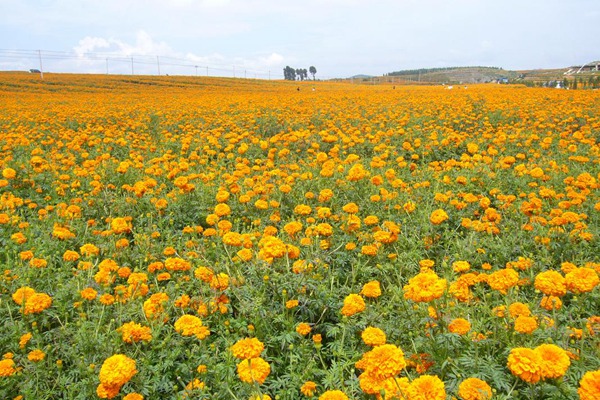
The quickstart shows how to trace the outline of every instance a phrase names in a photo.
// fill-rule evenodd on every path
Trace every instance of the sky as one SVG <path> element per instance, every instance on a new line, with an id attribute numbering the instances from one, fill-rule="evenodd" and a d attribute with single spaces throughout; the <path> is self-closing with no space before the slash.
<path id="1" fill-rule="evenodd" d="M 600 1 L 596 0 L 307 0 L 299 1 L 265 0 L 0 0 L 0 71 L 39 69 L 41 59 L 44 72 L 63 72 L 237 76 L 251 78 L 282 78 L 284 67 L 303 68 L 316 67 L 316 79 L 341 78 L 360 74 L 377 75 L 407 69 L 460 66 L 492 66 L 511 70 L 566 67 L 600 60 Z"/>

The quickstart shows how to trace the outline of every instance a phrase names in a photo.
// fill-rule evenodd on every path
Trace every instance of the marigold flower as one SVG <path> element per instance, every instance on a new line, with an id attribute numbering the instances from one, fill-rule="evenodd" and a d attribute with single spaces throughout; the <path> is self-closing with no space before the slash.
<path id="1" fill-rule="evenodd" d="M 570 365 L 570 359 L 565 350 L 553 344 L 542 344 L 533 350 L 540 355 L 541 361 L 540 365 L 541 367 L 541 379 L 553 379 L 563 377 Z"/>
<path id="2" fill-rule="evenodd" d="M 310 334 L 311 329 L 310 325 L 306 323 L 301 323 L 297 325 L 296 330 L 297 333 L 303 336 L 306 336 L 309 332 Z"/>
<path id="3" fill-rule="evenodd" d="M 453 320 L 452 320 L 448 326 L 449 331 L 456 334 L 460 335 L 464 335 L 470 331 L 471 329 L 471 325 L 469 321 L 463 318 L 457 318 Z"/>
<path id="4" fill-rule="evenodd" d="M 318 400 L 349 400 L 348 396 L 346 394 L 339 390 L 331 390 L 324 392 L 321 396 L 320 395 Z"/>
<path id="5" fill-rule="evenodd" d="M 137 373 L 135 360 L 132 359 L 122 354 L 115 354 L 104 361 L 99 374 L 99 379 L 102 385 L 106 387 L 121 387 L 126 383 Z"/>
<path id="6" fill-rule="evenodd" d="M 597 272 L 594 269 L 583 267 L 577 268 L 570 272 L 565 276 L 565 281 L 567 289 L 574 293 L 578 294 L 583 293 L 590 292 L 600 283 L 600 279 Z"/>
<path id="7" fill-rule="evenodd" d="M 582 378 L 579 383 L 578 394 L 581 400 L 597 400 L 600 396 L 600 369 L 595 371 L 590 371 L 586 372 Z"/>
<path id="8" fill-rule="evenodd" d="M 484 381 L 480 379 L 476 378 L 468 378 L 461 382 L 458 388 L 458 394 L 462 400 L 488 400 L 492 398 L 492 391 L 490 386 Z"/>
<path id="9" fill-rule="evenodd" d="M 269 363 L 263 359 L 259 357 L 255 358 L 245 359 L 237 365 L 237 372 L 239 377 L 241 381 L 248 383 L 256 382 L 260 384 L 264 383 L 264 382 L 270 373 L 271 369 Z"/>
<path id="10" fill-rule="evenodd" d="M 28 360 L 32 361 L 33 362 L 37 362 L 41 361 L 45 358 L 46 354 L 41 350 L 40 349 L 36 349 L 28 353 Z"/>
<path id="11" fill-rule="evenodd" d="M 407 389 L 407 397 L 411 400 L 446 400 L 446 395 L 445 386 L 443 382 L 439 377 L 431 375 L 422 375 L 411 382 Z"/>
<path id="12" fill-rule="evenodd" d="M 358 369 L 364 370 L 364 373 L 377 380 L 381 381 L 395 376 L 401 372 L 406 366 L 406 362 L 403 351 L 393 344 L 385 344 L 375 347 L 363 355 L 361 359 L 355 364 Z"/>
<path id="13" fill-rule="evenodd" d="M 86 300 L 91 301 L 95 299 L 97 295 L 98 292 L 92 288 L 90 287 L 89 287 L 79 292 L 81 296 L 81 297 Z"/>
<path id="14" fill-rule="evenodd" d="M 143 341 L 149 342 L 152 338 L 151 331 L 150 327 L 143 326 L 139 324 L 132 321 L 122 325 L 122 326 L 116 330 L 121 333 L 122 339 L 125 343 L 131 343 Z"/>
<path id="15" fill-rule="evenodd" d="M 552 270 L 548 270 L 539 273 L 536 277 L 534 283 L 535 288 L 543 293 L 548 296 L 556 296 L 560 297 L 566 294 L 566 281 L 564 277 L 559 272 Z"/>
<path id="16" fill-rule="evenodd" d="M 317 386 L 315 382 L 311 381 L 307 381 L 301 386 L 300 391 L 304 396 L 309 397 L 313 397 L 316 391 Z"/>
<path id="17" fill-rule="evenodd" d="M 375 280 L 376 281 L 371 281 L 365 284 L 362 289 L 360 293 L 364 296 L 368 298 L 376 298 L 382 295 L 380 284 L 379 281 Z"/>
<path id="18" fill-rule="evenodd" d="M 35 290 L 29 287 L 25 286 L 18 289 L 13 293 L 12 298 L 14 302 L 20 305 L 21 305 L 31 296 L 36 293 Z"/>
<path id="19" fill-rule="evenodd" d="M 432 212 L 430 216 L 430 222 L 435 225 L 438 225 L 442 223 L 447 220 L 448 220 L 449 217 L 447 213 L 442 209 L 437 209 Z"/>
<path id="20" fill-rule="evenodd" d="M 184 336 L 195 336 L 201 340 L 205 338 L 210 335 L 210 331 L 207 327 L 203 325 L 201 319 L 195 316 L 186 314 L 182 316 L 175 322 L 174 326 L 176 331 L 180 333 Z"/>
<path id="21" fill-rule="evenodd" d="M 513 375 L 529 383 L 537 383 L 541 378 L 542 369 L 541 365 L 543 361 L 538 352 L 528 348 L 512 348 L 507 360 L 507 366 Z"/>
<path id="22" fill-rule="evenodd" d="M 15 364 L 13 360 L 9 358 L 5 359 L 0 360 L 0 377 L 7 377 L 13 375 L 16 371 Z"/>
<path id="23" fill-rule="evenodd" d="M 516 332 L 524 334 L 529 334 L 536 330 L 539 326 L 537 321 L 535 317 L 525 316 L 521 315 L 516 318 L 514 325 L 514 328 Z"/>
<path id="24" fill-rule="evenodd" d="M 442 296 L 446 288 L 447 281 L 444 279 L 440 279 L 436 273 L 430 270 L 426 270 L 409 279 L 409 283 L 403 287 L 404 293 L 404 298 L 417 302 L 429 302 Z"/>
<path id="25" fill-rule="evenodd" d="M 130 393 L 123 397 L 123 400 L 144 400 L 144 398 L 141 394 L 135 393 Z"/>
<path id="26" fill-rule="evenodd" d="M 132 228 L 132 226 L 130 222 L 125 218 L 117 217 L 112 220 L 110 224 L 111 228 L 112 231 L 117 234 L 127 233 L 131 232 Z"/>
<path id="27" fill-rule="evenodd" d="M 52 302 L 52 298 L 48 295 L 44 293 L 34 293 L 25 300 L 24 310 L 23 311 L 25 315 L 30 314 L 36 314 L 41 312 L 45 310 L 51 306 Z"/>
<path id="28" fill-rule="evenodd" d="M 349 294 L 344 300 L 343 306 L 341 310 L 342 315 L 349 317 L 360 312 L 364 311 L 366 307 L 364 300 L 360 295 L 356 294 Z"/>
<path id="29" fill-rule="evenodd" d="M 239 359 L 251 359 L 258 358 L 264 349 L 264 344 L 259 340 L 255 338 L 247 338 L 237 341 L 231 348 L 232 354 Z"/>
<path id="30" fill-rule="evenodd" d="M 513 269 L 508 268 L 496 271 L 487 276 L 487 283 L 492 289 L 500 291 L 502 294 L 506 294 L 508 290 L 518 284 L 519 276 L 518 272 Z"/>
<path id="31" fill-rule="evenodd" d="M 384 332 L 380 329 L 375 327 L 368 327 L 361 333 L 361 337 L 364 343 L 369 346 L 378 346 L 382 345 L 386 343 L 386 336 Z"/>

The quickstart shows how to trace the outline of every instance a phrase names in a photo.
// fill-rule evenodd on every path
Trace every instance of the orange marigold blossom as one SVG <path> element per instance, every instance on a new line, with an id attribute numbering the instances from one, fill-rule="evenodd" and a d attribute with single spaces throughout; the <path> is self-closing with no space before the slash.
<path id="1" fill-rule="evenodd" d="M 426 270 L 409 279 L 409 283 L 403 287 L 404 294 L 404 298 L 417 302 L 429 302 L 441 297 L 446 290 L 447 282 L 445 279 L 440 279 L 436 273 L 430 270 Z"/>
<path id="2" fill-rule="evenodd" d="M 377 346 L 382 345 L 386 343 L 386 336 L 384 332 L 380 329 L 375 327 L 367 327 L 361 332 L 361 337 L 364 343 L 369 346 Z"/>
<path id="3" fill-rule="evenodd" d="M 455 333 L 459 335 L 464 335 L 470 331 L 471 329 L 471 325 L 469 321 L 463 318 L 457 318 L 453 320 L 448 324 L 448 329 L 451 333 Z"/>
<path id="4" fill-rule="evenodd" d="M 231 348 L 232 354 L 239 359 L 249 359 L 258 358 L 264 349 L 264 345 L 261 341 L 256 338 L 247 338 L 237 341 Z"/>
<path id="5" fill-rule="evenodd" d="M 520 348 L 512 348 L 507 360 L 507 366 L 512 374 L 526 382 L 531 383 L 536 383 L 541 379 L 542 367 L 541 368 L 542 359 L 538 353 L 531 349 L 518 347 Z"/>
<path id="6" fill-rule="evenodd" d="M 442 209 L 437 209 L 432 212 L 430 216 L 430 222 L 435 225 L 438 225 L 442 223 L 447 220 L 448 220 L 449 217 L 447 213 Z"/>
<path id="7" fill-rule="evenodd" d="M 490 386 L 484 381 L 480 379 L 476 378 L 468 378 L 461 382 L 458 388 L 458 393 L 459 397 L 463 400 L 488 400 L 492 398 L 492 390 Z"/>
<path id="8" fill-rule="evenodd" d="M 403 351 L 393 344 L 384 344 L 375 347 L 368 352 L 363 354 L 362 359 L 355 363 L 356 368 L 364 370 L 364 374 L 380 381 L 393 377 L 400 373 L 406 366 L 406 362 Z"/>
<path id="9" fill-rule="evenodd" d="M 360 295 L 356 294 L 350 294 L 344 299 L 343 306 L 341 310 L 342 315 L 349 317 L 365 310 L 366 306 L 364 299 Z"/>
<path id="10" fill-rule="evenodd" d="M 540 365 L 541 367 L 541 379 L 555 379 L 564 376 L 570 364 L 570 359 L 565 350 L 553 344 L 542 344 L 533 350 L 540 355 L 541 361 Z"/>
<path id="11" fill-rule="evenodd" d="M 374 280 L 376 281 L 371 281 L 365 284 L 362 289 L 360 293 L 362 295 L 368 298 L 376 298 L 380 296 L 381 296 L 382 292 L 381 291 L 381 287 L 379 281 Z"/>
<path id="12" fill-rule="evenodd" d="M 300 391 L 304 396 L 309 397 L 313 397 L 316 392 L 316 390 L 317 386 L 315 382 L 311 381 L 307 381 L 301 386 Z"/>
<path id="13" fill-rule="evenodd" d="M 597 400 L 600 396 L 600 369 L 593 371 L 589 371 L 585 373 L 579 383 L 578 394 L 581 400 Z"/>
<path id="14" fill-rule="evenodd" d="M 99 377 L 100 382 L 105 386 L 120 387 L 126 383 L 138 372 L 136 368 L 136 361 L 122 354 L 115 354 L 104 361 L 100 370 Z"/>
<path id="15" fill-rule="evenodd" d="M 318 400 L 349 400 L 348 396 L 343 392 L 339 390 L 329 390 L 325 392 L 320 396 L 319 396 Z"/>
<path id="16" fill-rule="evenodd" d="M 208 327 L 204 326 L 201 319 L 195 316 L 186 314 L 177 319 L 174 324 L 175 330 L 180 333 L 184 336 L 194 336 L 201 340 L 205 338 L 210 335 L 210 331 Z"/>
<path id="17" fill-rule="evenodd" d="M 239 377 L 241 381 L 248 383 L 256 382 L 262 384 L 270 374 L 271 370 L 269 363 L 259 357 L 248 359 L 242 360 L 237 366 L 237 372 Z"/>
<path id="18" fill-rule="evenodd" d="M 446 399 L 446 394 L 444 382 L 439 377 L 432 375 L 421 375 L 410 383 L 407 389 L 407 397 L 411 400 L 442 400 Z"/>

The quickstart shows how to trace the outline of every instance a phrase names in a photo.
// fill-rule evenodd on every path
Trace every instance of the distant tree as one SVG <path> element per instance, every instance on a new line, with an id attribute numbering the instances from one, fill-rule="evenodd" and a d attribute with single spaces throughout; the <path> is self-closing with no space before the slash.
<path id="1" fill-rule="evenodd" d="M 562 87 L 563 89 L 567 89 L 568 87 L 568 81 L 566 77 L 565 77 L 562 82 Z"/>
<path id="2" fill-rule="evenodd" d="M 578 80 L 576 77 L 573 81 L 573 83 L 571 87 L 572 89 L 576 90 L 578 87 Z"/>
<path id="3" fill-rule="evenodd" d="M 296 70 L 293 68 L 289 66 L 286 66 L 284 69 L 284 79 L 287 80 L 292 80 L 292 81 L 296 79 Z"/>

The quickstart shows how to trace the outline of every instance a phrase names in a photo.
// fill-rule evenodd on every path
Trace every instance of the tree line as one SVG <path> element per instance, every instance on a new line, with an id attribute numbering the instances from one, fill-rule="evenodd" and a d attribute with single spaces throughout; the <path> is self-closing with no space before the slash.
<path id="1" fill-rule="evenodd" d="M 283 71 L 284 71 L 284 80 L 299 80 L 304 81 L 302 80 L 308 79 L 308 72 L 312 75 L 313 80 L 315 80 L 315 74 L 318 72 L 314 66 L 310 66 L 308 70 L 304 68 L 295 69 L 289 66 L 286 66 Z"/>

